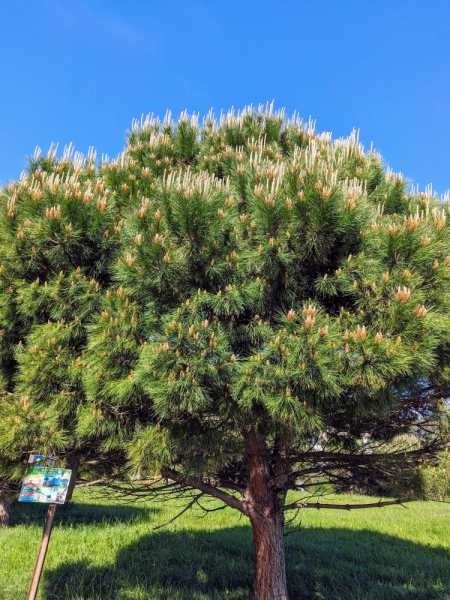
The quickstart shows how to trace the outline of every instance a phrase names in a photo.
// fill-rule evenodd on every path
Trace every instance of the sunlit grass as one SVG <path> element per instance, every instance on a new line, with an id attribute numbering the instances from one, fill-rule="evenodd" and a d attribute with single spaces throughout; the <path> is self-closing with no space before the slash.
<path id="1" fill-rule="evenodd" d="M 158 531 L 151 529 L 176 514 L 176 508 L 153 503 L 142 503 L 125 506 L 108 506 L 99 498 L 86 497 L 78 493 L 73 502 L 58 509 L 39 596 L 41 600 L 194 600 L 240 599 L 252 597 L 252 548 L 251 531 L 247 521 L 231 510 L 221 511 L 199 518 L 200 513 L 187 513 L 174 523 Z M 303 598 L 334 600 L 444 600 L 450 598 L 450 505 L 438 503 L 414 503 L 407 509 L 398 506 L 360 511 L 305 510 L 301 516 L 303 530 L 286 538 L 288 580 L 291 600 Z M 44 523 L 46 506 L 15 505 L 12 528 L 0 531 L 0 599 L 5 600 L 25 599 Z M 354 496 L 338 502 L 365 500 Z"/>

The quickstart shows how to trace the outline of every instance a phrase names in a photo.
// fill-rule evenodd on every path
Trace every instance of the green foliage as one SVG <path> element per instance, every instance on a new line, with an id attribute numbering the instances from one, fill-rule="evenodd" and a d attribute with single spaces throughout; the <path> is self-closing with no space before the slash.
<path id="1" fill-rule="evenodd" d="M 303 457 L 322 438 L 330 452 L 361 454 L 361 433 L 372 431 L 379 448 L 417 423 L 433 420 L 439 424 L 408 458 L 408 469 L 414 469 L 422 454 L 446 436 L 446 409 L 443 403 L 449 379 L 450 230 L 446 220 L 448 204 L 427 193 L 406 196 L 403 178 L 386 169 L 375 151 L 366 152 L 354 136 L 335 141 L 296 120 L 286 121 L 283 114 L 246 109 L 236 117 L 232 112 L 217 123 L 209 114 L 202 128 L 184 113 L 176 124 L 149 119 L 129 132 L 126 151 L 116 161 L 95 165 L 95 157 L 34 157 L 25 176 L 1 192 L 0 216 L 2 273 L 0 288 L 1 370 L 14 397 L 1 408 L 0 444 L 11 455 L 31 446 L 53 452 L 96 443 L 103 453 L 118 451 L 128 457 L 130 467 L 141 474 L 172 466 L 184 474 L 208 477 L 228 475 L 234 483 L 245 476 L 243 432 L 254 431 L 274 454 L 282 441 L 292 475 L 285 484 L 292 488 Z M 386 476 L 391 482 L 403 459 L 401 452 L 386 458 L 382 466 L 328 465 L 322 475 L 340 489 L 362 477 L 369 488 Z M 326 465 L 319 455 L 305 459 L 307 464 Z"/>

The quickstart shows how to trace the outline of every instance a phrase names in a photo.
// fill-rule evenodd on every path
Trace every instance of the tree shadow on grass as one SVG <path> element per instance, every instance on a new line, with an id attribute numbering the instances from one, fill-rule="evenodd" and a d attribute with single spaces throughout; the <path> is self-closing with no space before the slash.
<path id="1" fill-rule="evenodd" d="M 106 521 L 110 523 L 126 523 L 142 521 L 147 521 L 150 512 L 154 514 L 160 510 L 152 507 L 151 511 L 147 508 L 143 508 L 132 505 L 124 505 L 84 503 L 67 502 L 69 503 L 58 506 L 55 518 L 55 525 L 60 525 L 64 527 L 74 527 L 82 525 L 91 525 L 102 523 Z M 21 525 L 43 525 L 44 523 L 48 508 L 48 504 L 32 503 L 16 503 L 13 508 L 10 527 Z"/>
<path id="2" fill-rule="evenodd" d="M 44 574 L 42 584 L 42 598 L 46 600 L 212 600 L 240 600 L 253 598 L 252 566 L 253 558 L 251 529 L 247 525 L 210 532 L 154 532 L 121 549 L 114 564 L 99 567 L 82 562 L 64 564 Z M 383 534 L 367 531 L 311 528 L 288 538 L 286 546 L 287 560 L 287 574 L 290 599 L 327 600 L 445 600 L 450 598 L 450 555 L 445 549 L 428 547 Z"/>

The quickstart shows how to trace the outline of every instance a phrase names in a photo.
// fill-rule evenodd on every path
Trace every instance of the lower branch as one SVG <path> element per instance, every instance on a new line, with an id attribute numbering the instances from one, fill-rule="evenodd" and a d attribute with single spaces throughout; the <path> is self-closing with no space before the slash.
<path id="1" fill-rule="evenodd" d="M 440 445 L 435 447 L 431 445 L 419 449 L 406 451 L 402 450 L 394 452 L 380 453 L 357 453 L 353 454 L 340 452 L 320 451 L 308 452 L 290 456 L 289 459 L 290 464 L 304 462 L 326 462 L 348 464 L 354 463 L 367 464 L 371 464 L 377 461 L 384 461 L 388 459 L 415 457 L 420 457 L 431 452 L 437 452 L 441 449 Z"/>
<path id="2" fill-rule="evenodd" d="M 170 479 L 181 485 L 197 489 L 203 493 L 219 499 L 230 507 L 238 510 L 244 514 L 247 514 L 246 506 L 244 502 L 236 497 L 222 490 L 215 486 L 200 480 L 192 479 L 188 478 L 185 476 L 172 469 L 164 468 L 161 471 L 161 476 L 165 478 Z"/>
<path id="3" fill-rule="evenodd" d="M 306 527 L 299 527 L 296 529 L 285 532 L 284 535 L 285 538 L 289 536 L 290 535 L 297 533 L 304 530 L 308 528 L 308 526 L 304 526 Z"/>
<path id="4" fill-rule="evenodd" d="M 89 481 L 91 482 L 80 483 L 75 485 L 75 488 L 80 488 L 92 486 L 97 485 L 99 485 L 109 480 L 105 479 L 98 479 L 100 480 Z"/>
<path id="5" fill-rule="evenodd" d="M 197 501 L 199 497 L 203 495 L 204 494 L 200 494 L 196 496 L 195 496 L 193 500 L 179 513 L 176 516 L 162 524 L 158 526 L 153 528 L 154 531 L 164 527 L 170 524 L 180 517 L 183 513 L 190 509 Z"/>
<path id="6" fill-rule="evenodd" d="M 321 509 L 325 508 L 330 509 L 349 510 L 371 508 L 379 508 L 391 505 L 399 505 L 404 506 L 404 503 L 415 501 L 413 500 L 404 500 L 396 499 L 396 500 L 373 503 L 353 504 L 347 504 L 343 505 L 339 504 L 328 504 L 316 502 L 317 503 L 292 503 L 283 507 L 284 511 L 295 509 L 312 508 Z"/>

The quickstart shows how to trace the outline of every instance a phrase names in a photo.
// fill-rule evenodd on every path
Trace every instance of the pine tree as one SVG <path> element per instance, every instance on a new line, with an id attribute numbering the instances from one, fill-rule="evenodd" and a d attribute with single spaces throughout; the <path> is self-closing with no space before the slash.
<path id="1" fill-rule="evenodd" d="M 254 533 L 256 599 L 287 599 L 284 542 L 285 517 L 309 508 L 349 509 L 405 502 L 421 497 L 419 470 L 425 458 L 431 464 L 447 446 L 447 406 L 449 371 L 450 234 L 447 220 L 449 197 L 440 202 L 432 192 L 406 194 L 406 181 L 387 169 L 376 151 L 365 152 L 355 135 L 334 141 L 329 134 L 316 134 L 313 126 L 261 107 L 228 114 L 218 124 L 210 113 L 200 128 L 197 118 L 183 114 L 177 123 L 147 119 L 130 130 L 125 151 L 118 160 L 99 164 L 99 185 L 86 200 L 67 162 L 67 192 L 76 211 L 91 211 L 83 222 L 92 237 L 87 255 L 79 233 L 77 247 L 54 248 L 68 224 L 70 203 L 58 199 L 60 214 L 55 225 L 47 213 L 56 202 L 29 199 L 41 191 L 63 194 L 43 182 L 56 179 L 57 159 L 45 167 L 49 175 L 40 179 L 31 165 L 25 184 L 14 184 L 4 191 L 1 220 L 5 225 L 3 302 L 5 319 L 2 364 L 15 398 L 1 409 L 0 443 L 12 455 L 25 445 L 60 454 L 76 448 L 96 448 L 104 456 L 121 456 L 113 485 L 131 494 L 185 495 L 191 507 L 207 495 L 248 517 Z M 391 485 L 394 499 L 355 506 L 320 501 L 317 497 L 354 488 L 375 493 L 381 485 Z M 162 478 L 149 487 L 126 479 L 131 470 L 142 478 L 158 474 Z M 21 329 L 8 328 L 7 315 L 17 312 Z M 40 242 L 36 247 L 22 219 L 27 218 Z M 75 293 L 57 292 L 70 281 Z M 35 278 L 45 272 L 48 291 Z M 107 219 L 95 228 L 89 219 Z"/>

